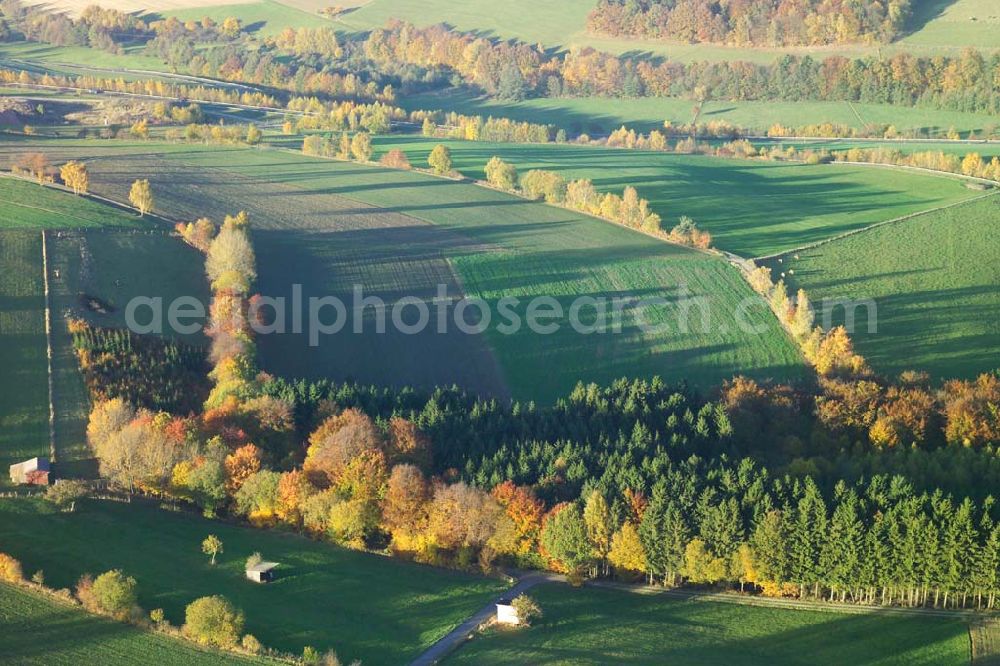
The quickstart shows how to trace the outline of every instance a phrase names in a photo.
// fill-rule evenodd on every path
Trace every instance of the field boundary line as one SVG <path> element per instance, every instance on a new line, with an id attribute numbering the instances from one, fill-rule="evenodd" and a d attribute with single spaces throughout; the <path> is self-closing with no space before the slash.
<path id="1" fill-rule="evenodd" d="M 86 198 L 128 212 L 138 212 L 137 208 L 119 201 L 90 192 L 74 193 L 72 189 L 55 182 L 45 182 L 40 186 Z M 0 177 L 31 183 L 38 184 L 37 180 L 5 171 L 0 171 Z M 154 218 L 171 226 L 178 221 L 163 215 L 149 211 L 144 216 Z M 39 207 L 22 204 L 15 204 L 20 206 L 53 213 L 55 215 L 65 215 L 79 220 L 88 221 L 78 217 Z M 103 228 L 97 225 L 92 228 L 96 230 Z M 129 230 L 121 227 L 121 231 Z"/>
<path id="2" fill-rule="evenodd" d="M 755 257 L 749 260 L 754 262 L 765 261 L 783 257 L 793 253 L 805 251 L 885 226 L 903 222 L 929 214 L 972 203 L 998 195 L 1000 192 L 989 192 L 989 193 L 954 202 L 937 207 L 878 222 L 864 227 L 846 232 L 808 244 L 776 253 Z"/>
<path id="3" fill-rule="evenodd" d="M 44 317 L 46 341 L 47 378 L 48 390 L 48 414 L 50 461 L 54 463 L 57 459 L 55 440 L 55 418 L 52 329 L 51 300 L 46 230 L 42 229 L 41 234 L 43 269 L 44 304 Z"/>

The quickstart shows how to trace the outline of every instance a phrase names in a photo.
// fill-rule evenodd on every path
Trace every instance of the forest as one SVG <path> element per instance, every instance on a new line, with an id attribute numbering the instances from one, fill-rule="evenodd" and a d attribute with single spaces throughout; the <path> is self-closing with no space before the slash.
<path id="1" fill-rule="evenodd" d="M 96 395 L 86 434 L 104 477 L 121 488 L 192 502 L 208 514 L 230 513 L 263 528 L 281 525 L 357 549 L 385 552 L 424 563 L 489 571 L 501 563 L 563 571 L 573 580 L 610 575 L 671 585 L 730 585 L 767 595 L 913 606 L 993 608 L 1000 588 L 1000 526 L 992 493 L 1000 477 L 995 448 L 1000 442 L 1000 374 L 935 387 L 915 371 L 892 381 L 873 375 L 842 336 L 814 351 L 818 378 L 795 385 L 774 385 L 737 377 L 707 394 L 653 380 L 622 380 L 606 387 L 581 385 L 552 407 L 479 399 L 452 388 L 427 392 L 281 380 L 258 372 L 249 321 L 256 265 L 245 213 L 227 217 L 220 229 L 205 221 L 183 229 L 185 239 L 203 252 L 214 294 L 211 309 L 211 389 L 201 413 L 171 414 Z M 110 344 L 107 353 L 121 353 L 128 346 Z"/>

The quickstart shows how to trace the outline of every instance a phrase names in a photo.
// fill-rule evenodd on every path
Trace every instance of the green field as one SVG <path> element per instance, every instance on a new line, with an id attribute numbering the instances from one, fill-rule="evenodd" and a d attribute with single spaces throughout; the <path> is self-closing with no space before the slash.
<path id="1" fill-rule="evenodd" d="M 107 227 L 136 227 L 140 218 L 135 214 L 51 188 L 40 186 L 35 183 L 12 178 L 0 178 L 0 229 L 57 229 Z"/>
<path id="2" fill-rule="evenodd" d="M 35 231 L 15 230 L 1 230 L 0 236 L 0 363 L 6 379 L 0 387 L 0 486 L 9 484 L 7 469 L 10 464 L 36 456 L 49 455 L 48 426 L 48 394 L 46 374 L 46 347 L 44 323 L 44 301 L 41 234 Z"/>
<path id="3" fill-rule="evenodd" d="M 299 654 L 306 645 L 335 650 L 346 663 L 359 658 L 367 665 L 408 662 L 476 610 L 503 587 L 498 581 L 351 551 L 280 532 L 239 527 L 183 513 L 166 512 L 140 503 L 85 502 L 74 514 L 59 513 L 40 500 L 0 500 L 0 544 L 21 561 L 26 572 L 44 569 L 48 586 L 70 588 L 84 571 L 95 574 L 117 567 L 138 579 L 139 603 L 146 609 L 163 608 L 170 623 L 181 625 L 185 606 L 197 597 L 221 593 L 246 613 L 246 631 L 256 636 L 264 645 Z M 255 551 L 282 565 L 277 582 L 262 586 L 244 579 L 244 560 Z M 210 533 L 221 537 L 225 550 L 214 567 L 200 549 L 200 542 Z"/>
<path id="4" fill-rule="evenodd" d="M 344 16 L 341 21 L 349 30 L 364 30 L 384 25 L 389 18 L 401 18 L 422 26 L 444 22 L 460 30 L 473 31 L 504 39 L 516 38 L 529 43 L 540 43 L 548 47 L 588 46 L 615 53 L 648 54 L 684 61 L 747 60 L 757 62 L 771 62 L 784 52 L 808 53 L 818 58 L 834 55 L 854 56 L 905 51 L 922 54 L 957 53 L 964 45 L 991 50 L 1000 48 L 1000 16 L 991 0 L 928 0 L 922 3 L 910 25 L 914 32 L 898 42 L 880 49 L 876 46 L 854 45 L 789 49 L 771 48 L 746 48 L 649 40 L 607 38 L 586 34 L 586 16 L 594 4 L 572 0 L 554 0 L 542 4 L 528 0 L 510 0 L 500 3 L 483 0 L 471 0 L 458 4 L 444 0 L 373 0 L 357 10 Z"/>
<path id="5" fill-rule="evenodd" d="M 770 262 L 775 271 L 795 271 L 786 277 L 791 288 L 804 287 L 818 309 L 822 298 L 873 299 L 877 307 L 877 330 L 869 333 L 867 308 L 858 307 L 852 338 L 858 350 L 877 371 L 892 375 L 908 369 L 927 370 L 934 378 L 969 377 L 998 368 L 997 350 L 1000 346 L 1000 249 L 995 232 L 1000 221 L 1000 196 L 996 196 L 864 232 L 798 253 L 799 258 L 785 256 L 781 264 Z M 832 323 L 842 323 L 845 314 L 843 308 L 836 308 Z"/>
<path id="6" fill-rule="evenodd" d="M 310 13 L 270 0 L 263 0 L 259 2 L 188 8 L 161 12 L 163 16 L 173 16 L 183 21 L 190 20 L 199 20 L 207 15 L 220 24 L 227 17 L 234 16 L 241 19 L 244 31 L 263 37 L 276 35 L 284 28 L 335 26 L 332 22 L 316 13 Z"/>
<path id="7" fill-rule="evenodd" d="M 600 137 L 624 124 L 644 133 L 661 127 L 665 119 L 676 125 L 690 123 L 694 117 L 694 102 L 681 98 L 641 98 L 627 99 L 596 97 L 568 98 L 533 98 L 518 102 L 505 102 L 462 91 L 417 94 L 400 98 L 397 104 L 409 110 L 440 109 L 473 115 L 508 117 L 523 121 L 549 124 L 565 129 L 573 135 L 583 132 Z M 725 101 L 715 100 L 704 103 L 699 122 L 726 121 L 736 127 L 752 130 L 762 134 L 776 122 L 792 127 L 828 122 L 861 129 L 870 124 L 892 124 L 900 131 L 919 130 L 938 135 L 953 127 L 964 135 L 972 130 L 980 134 L 1000 124 L 994 116 L 929 108 L 840 102 Z"/>
<path id="8" fill-rule="evenodd" d="M 532 628 L 514 631 L 492 630 L 464 645 L 446 661 L 450 664 L 694 664 L 813 664 L 817 665 L 864 664 L 871 666 L 957 665 L 970 663 L 968 624 L 960 619 L 877 613 L 847 614 L 759 607 L 632 594 L 619 591 L 573 588 L 547 584 L 532 591 L 544 614 Z"/>
<path id="9" fill-rule="evenodd" d="M 797 377 L 804 371 L 797 351 L 762 305 L 756 303 L 736 270 L 719 258 L 665 244 L 608 223 L 463 183 L 432 178 L 422 174 L 310 158 L 277 150 L 213 149 L 155 144 L 114 144 L 61 140 L 39 140 L 48 153 L 63 155 L 89 153 L 93 188 L 120 200 L 138 171 L 150 177 L 161 211 L 188 220 L 205 214 L 215 219 L 245 207 L 251 215 L 259 260 L 259 290 L 267 295 L 289 295 L 293 284 L 304 284 L 304 296 L 349 293 L 355 284 L 391 303 L 402 293 L 425 299 L 442 283 L 453 297 L 462 293 L 495 302 L 502 294 L 519 298 L 522 317 L 528 296 L 552 296 L 565 308 L 561 328 L 556 334 L 536 334 L 523 325 L 514 335 L 502 335 L 491 326 L 486 336 L 468 335 L 449 325 L 448 335 L 436 335 L 436 324 L 420 335 L 354 335 L 349 327 L 336 336 L 324 336 L 317 347 L 308 346 L 305 334 L 260 336 L 259 347 L 264 369 L 281 375 L 344 378 L 384 384 L 458 384 L 545 403 L 567 393 L 578 380 L 605 382 L 624 376 L 653 376 L 711 386 L 739 371 L 763 377 Z M 610 299 L 660 297 L 666 302 L 625 309 L 621 333 L 578 334 L 567 325 L 565 305 L 576 295 Z M 707 299 L 711 319 L 705 326 L 700 305 L 687 331 L 682 330 L 684 303 L 675 302 L 685 287 L 692 298 Z M 747 330 L 732 319 L 737 305 L 749 297 L 746 324 L 762 326 L 760 334 Z M 640 311 L 650 324 L 668 326 L 645 332 L 636 323 Z M 594 311 L 583 310 L 581 321 Z"/>
<path id="10" fill-rule="evenodd" d="M 0 583 L 0 654 L 6 664 L 50 666 L 73 666 L 83 663 L 98 663 L 110 666 L 143 663 L 167 666 L 192 666 L 220 664 L 248 664 L 269 662 L 201 649 L 191 643 L 88 614 L 81 609 L 5 583 Z"/>
<path id="11" fill-rule="evenodd" d="M 47 394 L 40 229 L 49 229 L 50 282 L 53 312 L 53 359 L 57 472 L 68 475 L 91 473 L 90 454 L 83 436 L 90 407 L 65 322 L 66 315 L 89 320 L 95 325 L 125 327 L 125 305 L 136 296 L 163 298 L 167 306 L 174 297 L 190 295 L 207 304 L 208 292 L 201 254 L 178 239 L 168 237 L 160 224 L 126 211 L 59 190 L 15 179 L 0 178 L 0 232 L 3 304 L 0 319 L 0 358 L 13 379 L 0 388 L 0 407 L 4 426 L 0 454 L 4 465 L 35 455 L 48 455 Z M 87 307 L 84 295 L 98 298 L 108 310 L 103 314 Z M 205 340 L 199 334 L 189 339 L 197 344 Z"/>
<path id="12" fill-rule="evenodd" d="M 713 234 L 713 246 L 744 256 L 762 256 L 812 243 L 857 228 L 975 196 L 959 179 L 892 169 L 836 165 L 816 165 L 726 159 L 665 153 L 552 144 L 540 145 L 495 144 L 480 142 L 447 141 L 455 167 L 468 177 L 484 179 L 483 166 L 495 154 L 516 165 L 521 173 L 533 168 L 556 170 L 567 178 L 591 178 L 600 190 L 620 192 L 626 185 L 633 185 L 663 219 L 664 227 L 670 229 L 681 215 L 687 215 Z M 426 166 L 427 154 L 440 140 L 411 136 L 387 136 L 376 141 L 380 151 L 398 148 L 406 151 L 414 165 Z"/>

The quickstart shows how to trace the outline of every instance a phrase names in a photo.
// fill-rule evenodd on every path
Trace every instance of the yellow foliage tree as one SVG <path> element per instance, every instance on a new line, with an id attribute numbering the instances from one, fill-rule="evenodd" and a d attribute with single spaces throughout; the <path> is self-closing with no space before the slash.
<path id="1" fill-rule="evenodd" d="M 152 209 L 154 202 L 153 193 L 149 181 L 146 179 L 135 180 L 132 185 L 129 194 L 129 200 L 139 211 L 141 216 Z"/>
<path id="2" fill-rule="evenodd" d="M 89 185 L 89 180 L 87 170 L 85 164 L 75 161 L 69 161 L 60 168 L 60 175 L 65 185 L 71 188 L 75 194 L 79 194 L 87 192 Z"/>

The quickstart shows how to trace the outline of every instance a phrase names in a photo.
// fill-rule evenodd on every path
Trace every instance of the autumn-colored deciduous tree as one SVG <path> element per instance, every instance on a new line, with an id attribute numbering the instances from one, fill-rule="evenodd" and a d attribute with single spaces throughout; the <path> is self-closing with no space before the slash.
<path id="1" fill-rule="evenodd" d="M 356 457 L 365 452 L 380 451 L 383 446 L 381 434 L 370 417 L 359 410 L 352 408 L 330 417 L 323 422 L 310 437 L 310 442 L 303 468 L 311 482 L 319 488 L 325 488 L 339 485 L 349 463 Z"/>
<path id="2" fill-rule="evenodd" d="M 203 252 L 208 252 L 210 246 L 216 232 L 216 226 L 207 218 L 200 218 L 192 223 L 177 223 L 175 228 L 185 241 L 189 244 Z"/>
<path id="3" fill-rule="evenodd" d="M 438 144 L 431 151 L 428 158 L 428 164 L 433 171 L 438 174 L 443 175 L 450 173 L 452 169 L 452 162 L 450 149 L 446 146 L 442 144 Z"/>
<path id="4" fill-rule="evenodd" d="M 60 175 L 64 184 L 72 189 L 75 194 L 87 193 L 89 185 L 89 179 L 86 166 L 84 163 L 76 161 L 69 161 L 60 168 Z"/>
<path id="5" fill-rule="evenodd" d="M 152 209 L 154 205 L 154 199 L 152 189 L 148 179 L 140 179 L 133 182 L 129 194 L 129 200 L 132 205 L 139 210 L 141 216 Z"/>
<path id="6" fill-rule="evenodd" d="M 213 566 L 216 562 L 216 557 L 224 551 L 223 543 L 220 538 L 213 534 L 207 536 L 203 541 L 201 545 L 202 552 L 210 556 L 211 558 L 210 562 Z"/>
<path id="7" fill-rule="evenodd" d="M 405 153 L 398 149 L 392 149 L 386 153 L 380 158 L 379 163 L 390 168 L 410 170 L 412 167 Z"/>
<path id="8" fill-rule="evenodd" d="M 350 149 L 354 159 L 363 162 L 370 161 L 373 153 L 371 138 L 367 132 L 357 132 L 351 140 Z"/>
<path id="9" fill-rule="evenodd" d="M 496 156 L 492 156 L 485 166 L 485 174 L 487 182 L 500 189 L 510 191 L 516 189 L 518 182 L 518 178 L 517 171 L 514 165 L 508 163 Z"/>
<path id="10" fill-rule="evenodd" d="M 235 609 L 230 602 L 219 595 L 199 598 L 188 605 L 185 612 L 184 633 L 200 643 L 225 648 L 231 648 L 238 642 L 243 630 L 244 620 L 243 613 Z"/>
<path id="11" fill-rule="evenodd" d="M 613 536 L 610 549 L 607 558 L 611 565 L 618 569 L 636 572 L 646 572 L 647 562 L 644 549 L 636 525 L 631 521 L 626 521 Z"/>
<path id="12" fill-rule="evenodd" d="M 224 464 L 226 473 L 226 489 L 229 494 L 234 495 L 240 488 L 246 480 L 258 472 L 261 468 L 262 451 L 253 444 L 246 444 L 236 450 L 225 458 Z"/>
<path id="13" fill-rule="evenodd" d="M 137 598 L 135 579 L 125 575 L 120 569 L 106 572 L 95 579 L 91 589 L 95 603 L 100 610 L 116 618 L 125 619 L 136 604 Z"/>
<path id="14" fill-rule="evenodd" d="M 682 574 L 691 582 L 713 584 L 725 578 L 727 571 L 726 563 L 724 559 L 717 556 L 709 550 L 704 540 L 696 538 L 690 541 L 685 548 Z"/>
<path id="15" fill-rule="evenodd" d="M 430 469 L 432 457 L 432 448 L 430 440 L 412 421 L 397 416 L 390 419 L 388 427 L 389 460 L 391 464 L 410 463 L 425 471 Z"/>
<path id="16" fill-rule="evenodd" d="M 427 529 L 428 516 L 427 511 L 431 493 L 430 487 L 419 468 L 410 464 L 401 464 L 394 467 L 389 478 L 382 508 L 383 514 L 383 523 L 392 536 L 394 549 L 405 551 L 415 551 L 421 546 L 419 536 Z"/>

